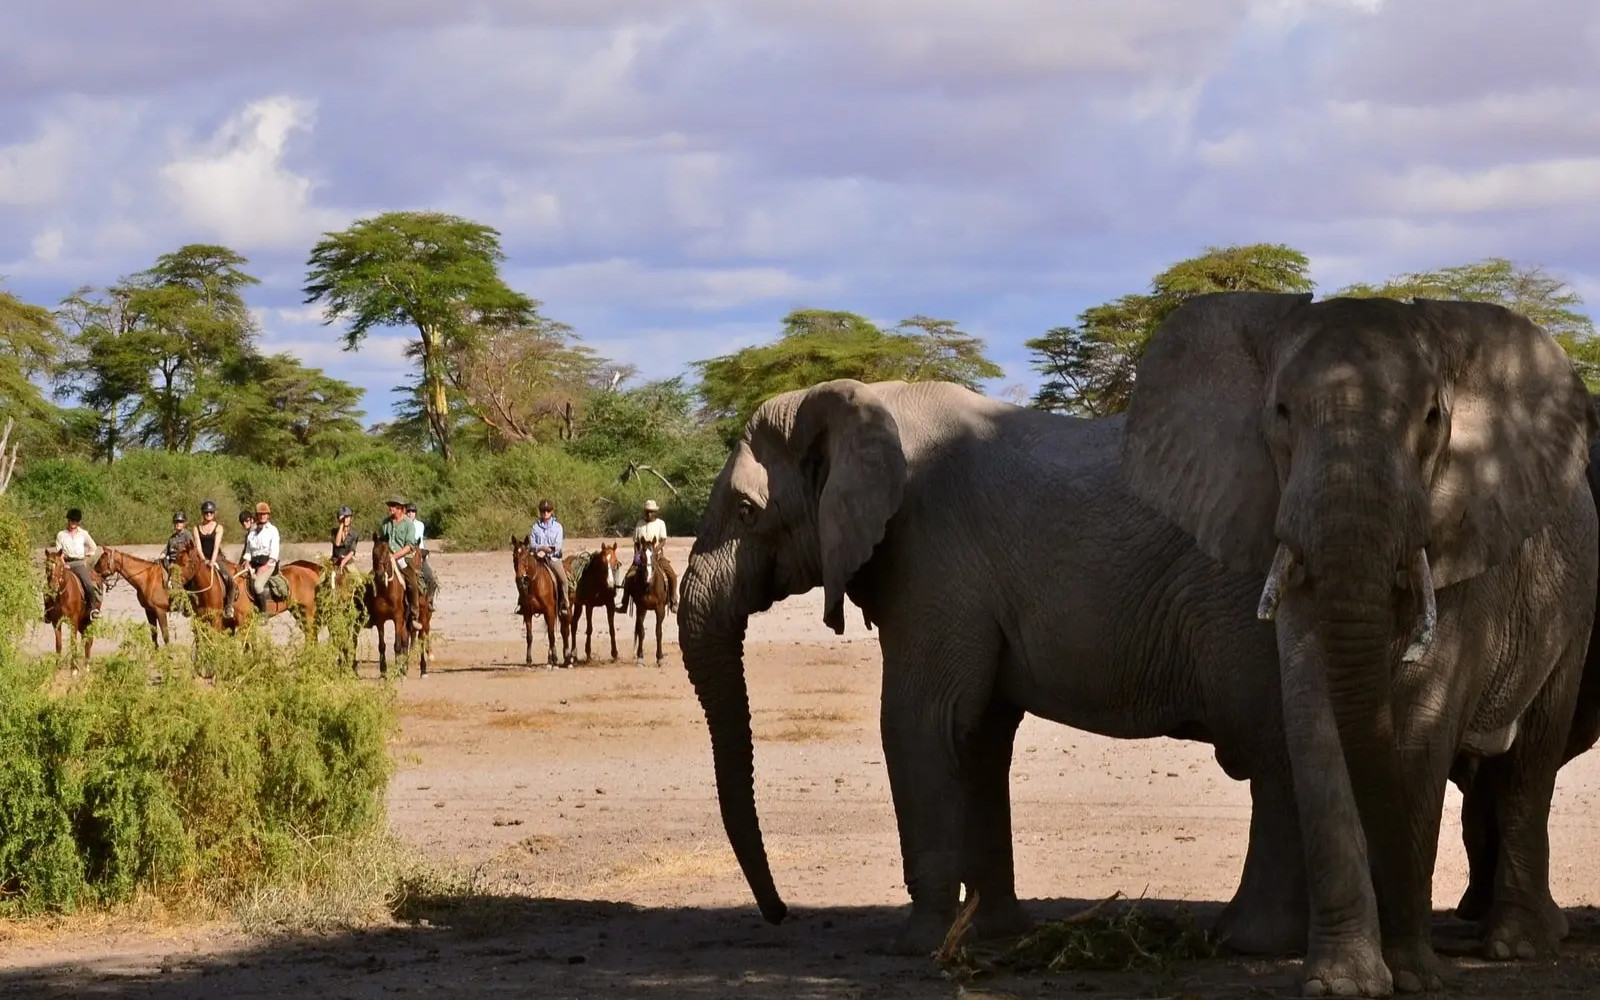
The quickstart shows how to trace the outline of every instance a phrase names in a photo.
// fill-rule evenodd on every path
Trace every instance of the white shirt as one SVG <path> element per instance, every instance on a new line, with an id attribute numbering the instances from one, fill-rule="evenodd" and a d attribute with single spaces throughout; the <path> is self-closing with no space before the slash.
<path id="1" fill-rule="evenodd" d="M 275 525 L 269 522 L 263 526 L 259 524 L 252 526 L 245 539 L 245 547 L 247 559 L 264 556 L 275 562 L 279 559 L 279 532 Z"/>
<path id="2" fill-rule="evenodd" d="M 636 526 L 633 537 L 636 543 L 643 543 L 647 544 L 658 541 L 666 541 L 668 537 L 668 531 L 663 521 L 658 517 L 653 520 L 642 521 Z"/>
<path id="3" fill-rule="evenodd" d="M 415 518 L 418 534 L 418 538 L 417 549 L 425 549 L 425 523 L 419 518 Z"/>
<path id="4" fill-rule="evenodd" d="M 60 549 L 67 560 L 79 560 L 87 558 L 89 554 L 98 552 L 98 546 L 87 531 L 80 526 L 75 529 L 62 529 L 56 537 L 56 547 Z"/>

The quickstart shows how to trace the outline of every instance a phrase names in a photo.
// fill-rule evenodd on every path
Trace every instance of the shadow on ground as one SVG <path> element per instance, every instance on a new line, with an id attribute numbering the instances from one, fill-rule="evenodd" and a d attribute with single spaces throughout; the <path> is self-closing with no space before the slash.
<path id="1" fill-rule="evenodd" d="M 333 1000 L 404 996 L 572 998 L 707 998 L 733 996 L 755 1000 L 883 1000 L 905 998 L 1024 998 L 1084 995 L 1100 998 L 1253 998 L 1294 995 L 1299 962 L 1230 958 L 1181 964 L 1157 973 L 1043 973 L 1026 976 L 985 977 L 958 985 L 925 960 L 888 956 L 879 951 L 904 913 L 896 907 L 860 907 L 799 910 L 781 927 L 768 926 L 750 909 L 643 908 L 613 902 L 475 896 L 411 900 L 403 925 L 375 930 L 256 939 L 236 949 L 198 954 L 87 955 L 75 962 L 0 971 L 0 997 L 120 997 L 166 1000 L 220 997 L 310 997 Z M 1600 912 L 1569 909 L 1572 933 L 1560 961 L 1497 966 L 1471 957 L 1471 928 L 1440 914 L 1435 938 L 1449 965 L 1448 996 L 1467 998 L 1594 997 L 1600 990 Z M 1090 901 L 1054 900 L 1030 904 L 1038 916 L 1057 919 L 1082 910 Z M 1206 922 L 1216 915 L 1217 904 L 1200 904 L 1193 911 Z M 1149 901 L 1151 912 L 1170 912 L 1175 903 Z"/>

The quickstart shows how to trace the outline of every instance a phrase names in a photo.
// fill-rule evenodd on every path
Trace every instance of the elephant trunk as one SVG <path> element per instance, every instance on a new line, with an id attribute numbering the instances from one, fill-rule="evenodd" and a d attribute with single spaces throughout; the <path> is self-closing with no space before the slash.
<path id="1" fill-rule="evenodd" d="M 787 916 L 787 908 L 776 890 L 764 844 L 755 803 L 751 719 L 743 662 L 743 643 L 748 616 L 730 609 L 731 560 L 722 573 L 707 573 L 707 561 L 716 557 L 695 555 L 690 561 L 681 580 L 680 643 L 684 663 L 705 715 L 712 745 L 714 769 L 721 814 L 728 839 L 765 920 L 777 924 Z"/>

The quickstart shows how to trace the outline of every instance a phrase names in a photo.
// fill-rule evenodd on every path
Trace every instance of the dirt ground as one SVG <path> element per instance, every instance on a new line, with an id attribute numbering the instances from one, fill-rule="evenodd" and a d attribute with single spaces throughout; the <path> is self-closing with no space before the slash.
<path id="1" fill-rule="evenodd" d="M 881 955 L 906 902 L 891 804 L 876 725 L 879 659 L 875 637 L 854 617 L 842 637 L 820 624 L 820 590 L 788 601 L 752 621 L 747 645 L 761 819 L 778 886 L 795 914 L 781 927 L 763 924 L 723 837 L 703 721 L 677 654 L 675 621 L 667 620 L 664 668 L 631 663 L 631 621 L 618 626 L 624 660 L 612 664 L 602 625 L 594 663 L 569 670 L 526 669 L 507 553 L 467 553 L 433 557 L 442 586 L 435 618 L 435 672 L 402 681 L 403 725 L 388 802 L 391 828 L 434 860 L 479 866 L 484 894 L 422 903 L 431 917 L 358 932 L 254 938 L 227 926 L 146 929 L 122 926 L 0 939 L 0 995 L 39 997 L 271 997 L 370 998 L 420 994 L 472 997 L 664 997 L 851 998 L 1051 996 L 1088 991 L 1099 997 L 1230 997 L 1291 995 L 1298 963 L 1225 959 L 1177 966 L 1160 975 L 1064 973 L 952 983 L 927 961 Z M 1204 746 L 1165 740 L 1112 741 L 1029 718 L 1020 731 L 1012 780 L 1018 891 L 1039 917 L 1062 917 L 1116 891 L 1165 905 L 1182 900 L 1208 918 L 1233 891 L 1247 839 L 1248 790 L 1225 777 Z M 1459 796 L 1451 789 L 1435 884 L 1436 937 L 1450 959 L 1450 993 L 1462 997 L 1600 996 L 1600 878 L 1589 852 L 1600 848 L 1600 755 L 1589 754 L 1562 772 L 1551 823 L 1554 888 L 1574 927 L 1561 962 L 1497 966 L 1471 958 L 1469 928 L 1446 915 L 1466 880 L 1456 823 Z M 124 585 L 108 601 L 109 615 L 128 616 L 136 610 Z M 371 632 L 363 639 L 364 674 L 375 675 Z M 668 553 L 681 570 L 689 543 L 674 539 Z M 50 638 L 41 626 L 32 639 L 44 649 Z"/>

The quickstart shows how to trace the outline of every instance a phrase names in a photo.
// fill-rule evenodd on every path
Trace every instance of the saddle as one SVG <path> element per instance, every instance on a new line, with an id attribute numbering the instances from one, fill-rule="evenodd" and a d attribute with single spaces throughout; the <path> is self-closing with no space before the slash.
<path id="1" fill-rule="evenodd" d="M 264 590 L 266 596 L 275 601 L 282 602 L 287 602 L 291 594 L 289 582 L 281 573 L 274 572 L 265 585 Z"/>
<path id="2" fill-rule="evenodd" d="M 595 554 L 586 550 L 574 555 L 572 567 L 567 577 L 567 586 L 569 599 L 575 600 L 578 589 L 578 584 Z"/>

